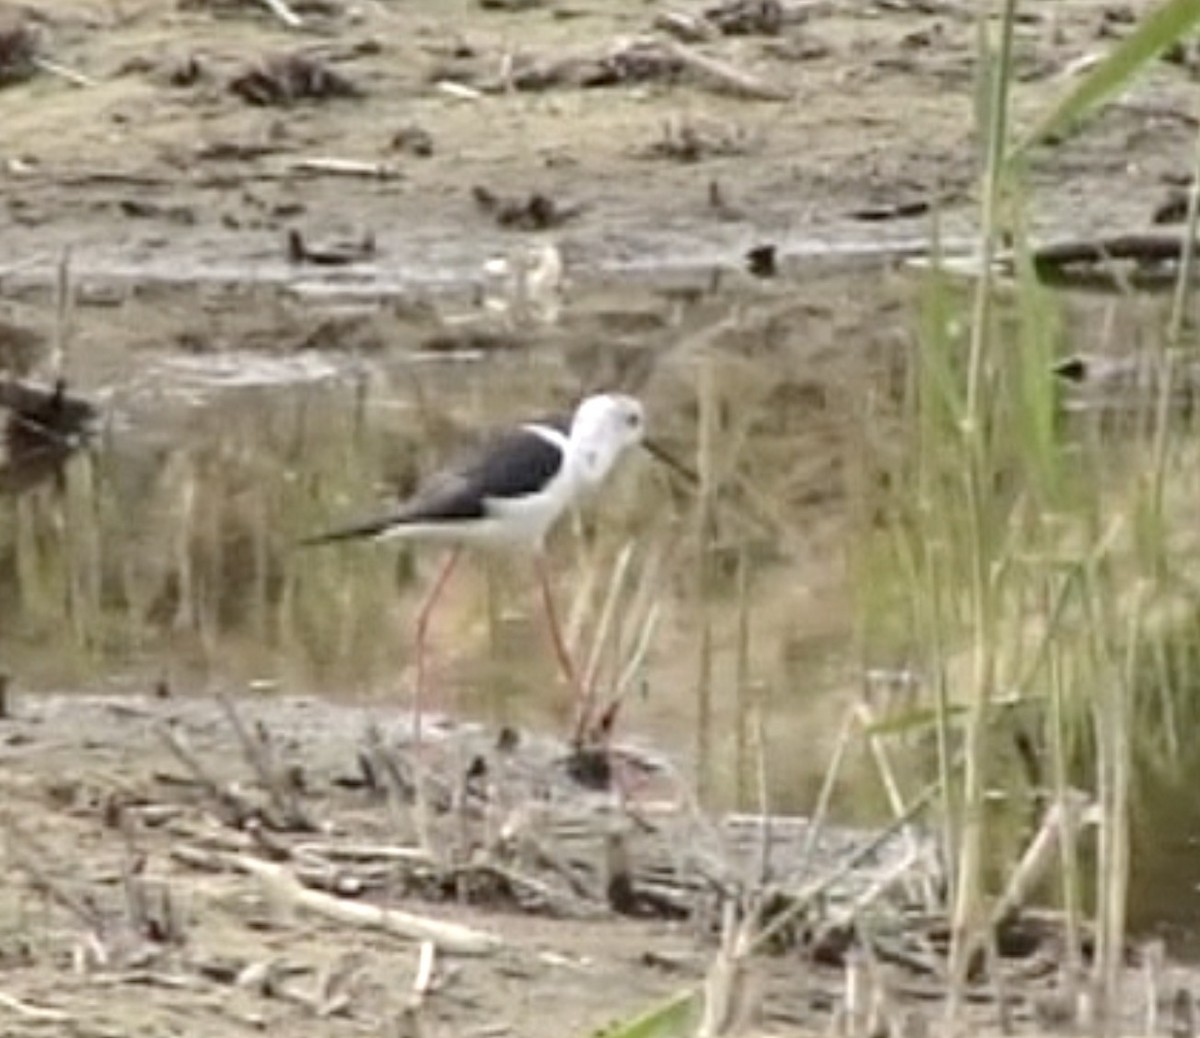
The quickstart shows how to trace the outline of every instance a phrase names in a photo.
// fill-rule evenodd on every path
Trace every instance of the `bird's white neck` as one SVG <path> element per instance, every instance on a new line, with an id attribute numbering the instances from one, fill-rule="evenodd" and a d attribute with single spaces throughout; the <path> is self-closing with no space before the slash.
<path id="1" fill-rule="evenodd" d="M 539 423 L 528 423 L 524 428 L 559 448 L 563 453 L 562 471 L 568 482 L 577 487 L 586 488 L 594 487 L 604 480 L 616 461 L 616 452 L 609 448 L 586 430 L 575 430 L 569 435 L 550 425 Z"/>

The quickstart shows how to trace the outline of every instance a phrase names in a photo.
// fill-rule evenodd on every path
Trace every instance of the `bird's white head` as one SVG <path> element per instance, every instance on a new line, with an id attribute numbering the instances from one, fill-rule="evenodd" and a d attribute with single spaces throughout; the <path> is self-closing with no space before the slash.
<path id="1" fill-rule="evenodd" d="M 644 411 L 641 403 L 633 397 L 619 394 L 598 394 L 586 398 L 579 404 L 573 419 L 569 436 L 570 448 L 579 478 L 585 485 L 596 486 L 604 480 L 625 450 L 640 443 L 645 435 Z"/>

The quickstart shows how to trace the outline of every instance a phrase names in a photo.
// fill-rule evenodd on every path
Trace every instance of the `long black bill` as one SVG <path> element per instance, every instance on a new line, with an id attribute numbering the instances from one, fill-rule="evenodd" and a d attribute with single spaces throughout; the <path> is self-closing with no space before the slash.
<path id="1" fill-rule="evenodd" d="M 681 461 L 659 444 L 649 439 L 643 439 L 642 445 L 653 457 L 671 469 L 695 487 L 701 482 L 699 476 L 695 470 Z"/>

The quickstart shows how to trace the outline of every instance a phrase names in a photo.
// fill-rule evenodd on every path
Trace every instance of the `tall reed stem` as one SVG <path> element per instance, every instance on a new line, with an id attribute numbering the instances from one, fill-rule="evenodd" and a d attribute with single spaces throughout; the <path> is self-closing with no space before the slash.
<path id="1" fill-rule="evenodd" d="M 951 985 L 947 1014 L 955 1025 L 961 1019 L 974 932 L 980 922 L 984 839 L 983 816 L 987 777 L 987 727 L 995 673 L 995 588 L 987 509 L 990 474 L 988 417 L 985 392 L 992 341 L 993 262 L 998 240 L 1007 132 L 1008 95 L 1017 0 L 1005 0 L 1002 10 L 1000 39 L 989 104 L 981 215 L 982 238 L 981 267 L 974 299 L 963 433 L 966 461 L 964 477 L 969 529 L 971 569 L 970 613 L 974 627 L 971 674 L 971 699 L 965 736 L 965 761 L 962 802 L 963 810 L 952 920 Z"/>

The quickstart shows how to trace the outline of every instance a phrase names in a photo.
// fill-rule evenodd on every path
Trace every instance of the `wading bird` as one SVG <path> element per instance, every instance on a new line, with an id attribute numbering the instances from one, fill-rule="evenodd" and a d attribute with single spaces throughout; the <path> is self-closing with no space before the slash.
<path id="1" fill-rule="evenodd" d="M 564 641 L 554 605 L 544 554 L 545 537 L 566 509 L 603 482 L 628 448 L 644 442 L 644 412 L 639 400 L 622 394 L 606 393 L 586 397 L 571 415 L 530 421 L 503 432 L 465 464 L 438 472 L 409 499 L 390 512 L 309 538 L 303 544 L 318 544 L 357 539 L 381 540 L 395 538 L 441 543 L 449 547 L 445 558 L 417 614 L 415 636 L 414 738 L 419 741 L 426 672 L 426 637 L 433 611 L 465 547 L 520 551 L 533 555 L 550 634 L 559 663 L 578 699 L 575 739 L 578 746 L 588 736 L 592 704 L 589 690 L 583 688 Z"/>

